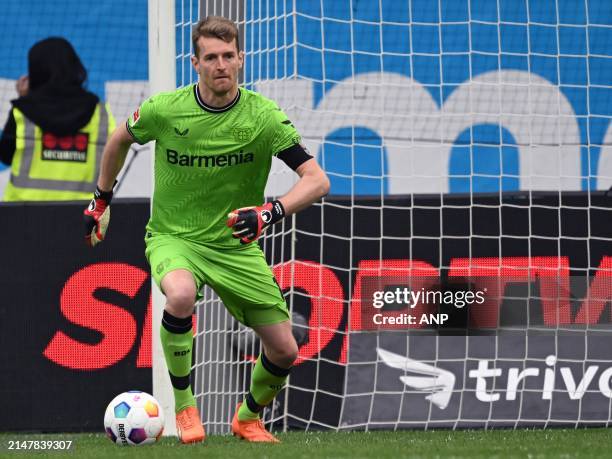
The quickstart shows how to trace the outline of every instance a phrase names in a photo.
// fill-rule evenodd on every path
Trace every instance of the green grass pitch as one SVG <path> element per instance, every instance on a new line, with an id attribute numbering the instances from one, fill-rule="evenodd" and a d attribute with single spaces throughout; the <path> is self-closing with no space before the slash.
<path id="1" fill-rule="evenodd" d="M 439 458 L 459 457 L 468 458 L 505 458 L 509 457 L 538 458 L 612 457 L 612 429 L 595 428 L 575 430 L 564 429 L 530 430 L 407 431 L 345 432 L 292 432 L 278 435 L 282 442 L 278 445 L 265 445 L 249 444 L 230 436 L 211 436 L 201 445 L 180 445 L 174 437 L 165 437 L 157 444 L 140 447 L 123 447 L 114 445 L 102 434 L 26 434 L 6 433 L 0 434 L 0 458 L 26 457 L 119 458 L 200 458 L 204 459 L 221 458 L 242 458 L 246 459 L 267 458 L 297 459 L 304 458 L 402 458 L 406 457 Z M 67 452 L 59 452 L 9 449 L 9 443 L 16 440 L 21 442 L 31 440 L 72 440 L 72 449 Z"/>

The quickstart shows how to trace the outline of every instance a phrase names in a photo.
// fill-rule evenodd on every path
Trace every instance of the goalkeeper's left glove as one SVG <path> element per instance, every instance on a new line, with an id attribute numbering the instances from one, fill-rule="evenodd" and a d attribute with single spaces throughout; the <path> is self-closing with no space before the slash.
<path id="1" fill-rule="evenodd" d="M 239 238 L 242 244 L 246 244 L 254 241 L 258 239 L 267 227 L 279 221 L 285 217 L 285 211 L 283 206 L 280 201 L 276 200 L 256 207 L 247 207 L 234 210 L 228 214 L 227 226 L 234 230 L 232 234 L 234 238 Z"/>
<path id="2" fill-rule="evenodd" d="M 97 187 L 94 194 L 94 197 L 87 208 L 84 211 L 85 239 L 88 246 L 93 247 L 104 239 L 110 219 L 110 204 L 113 195 L 113 191 L 104 192 Z"/>

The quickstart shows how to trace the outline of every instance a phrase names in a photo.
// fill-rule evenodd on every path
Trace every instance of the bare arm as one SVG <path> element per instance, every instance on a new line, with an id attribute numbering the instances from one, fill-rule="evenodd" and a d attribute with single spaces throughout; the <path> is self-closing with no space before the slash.
<path id="1" fill-rule="evenodd" d="M 97 184 L 101 191 L 110 191 L 114 184 L 116 178 L 124 164 L 129 147 L 134 141 L 133 137 L 128 132 L 125 123 L 121 123 L 117 127 L 106 144 L 103 153 L 101 164 L 101 169 Z"/>
<path id="2" fill-rule="evenodd" d="M 301 177 L 288 193 L 279 199 L 284 207 L 285 215 L 290 215 L 299 211 L 311 205 L 329 192 L 330 184 L 329 179 L 314 158 L 303 163 L 296 169 L 296 173 Z"/>
<path id="3" fill-rule="evenodd" d="M 124 122 L 116 128 L 106 143 L 101 160 L 101 168 L 97 183 L 97 188 L 89 205 L 84 212 L 85 234 L 85 240 L 86 244 L 92 247 L 104 240 L 110 218 L 110 209 L 109 205 L 113 195 L 112 190 L 114 186 L 116 177 L 123 166 L 130 145 L 135 141 L 128 131 Z"/>

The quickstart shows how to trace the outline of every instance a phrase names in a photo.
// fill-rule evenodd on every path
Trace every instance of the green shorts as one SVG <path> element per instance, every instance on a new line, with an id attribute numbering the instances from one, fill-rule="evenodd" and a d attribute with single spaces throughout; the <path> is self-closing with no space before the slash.
<path id="1" fill-rule="evenodd" d="M 161 289 L 161 281 L 168 272 L 178 269 L 185 269 L 193 273 L 199 298 L 203 285 L 208 285 L 215 291 L 233 317 L 247 326 L 269 325 L 289 320 L 288 309 L 280 288 L 258 244 L 254 243 L 235 248 L 214 249 L 208 246 L 174 236 L 164 234 L 146 236 L 146 256 L 150 264 L 154 280 Z"/>

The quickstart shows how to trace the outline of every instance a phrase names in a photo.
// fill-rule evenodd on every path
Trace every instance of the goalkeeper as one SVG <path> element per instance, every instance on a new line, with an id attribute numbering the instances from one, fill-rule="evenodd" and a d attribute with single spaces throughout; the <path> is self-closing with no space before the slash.
<path id="1" fill-rule="evenodd" d="M 151 217 L 146 229 L 146 253 L 154 279 L 167 298 L 160 333 L 175 398 L 177 431 L 183 444 L 203 441 L 205 434 L 190 385 L 192 342 L 192 315 L 196 299 L 205 283 L 213 288 L 233 316 L 256 332 L 264 346 L 252 372 L 250 390 L 232 418 L 232 433 L 251 442 L 279 442 L 265 429 L 259 415 L 282 388 L 297 356 L 298 348 L 292 333 L 288 310 L 280 289 L 256 241 L 267 227 L 319 200 L 329 189 L 329 180 L 317 163 L 300 144 L 300 137 L 291 122 L 275 103 L 256 93 L 238 86 L 238 74 L 243 65 L 244 53 L 239 49 L 238 31 L 234 23 L 222 17 L 207 17 L 195 26 L 192 37 L 194 53 L 192 64 L 199 76 L 198 83 L 167 93 L 158 94 L 145 101 L 126 122 L 118 127 L 105 147 L 96 194 L 85 212 L 86 240 L 92 246 L 103 239 L 110 215 L 109 206 L 115 181 L 131 143 L 143 144 L 155 139 L 155 178 Z M 299 180 L 287 194 L 276 201 L 264 203 L 264 192 L 273 156 L 282 160 L 300 176 Z"/>

